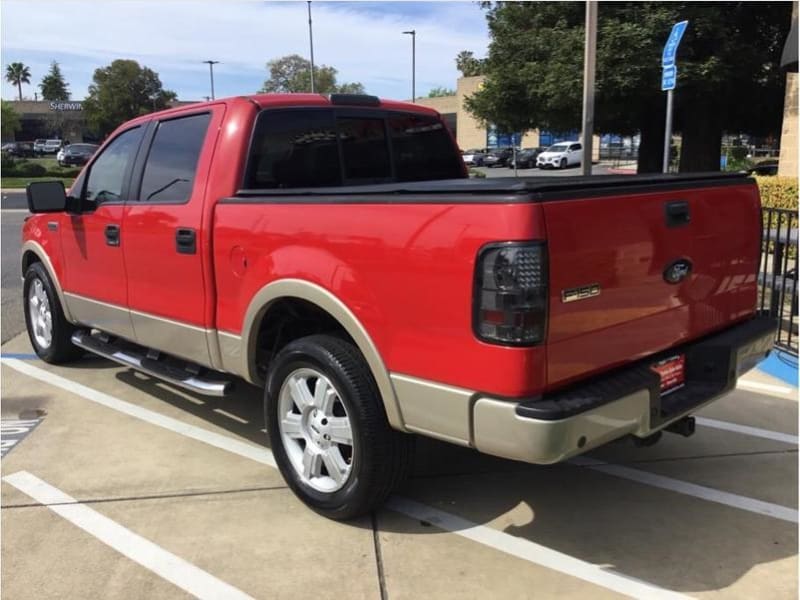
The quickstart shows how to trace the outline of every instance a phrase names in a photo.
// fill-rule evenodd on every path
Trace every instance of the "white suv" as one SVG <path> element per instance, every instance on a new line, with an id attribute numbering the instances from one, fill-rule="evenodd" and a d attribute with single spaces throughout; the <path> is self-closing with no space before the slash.
<path id="1" fill-rule="evenodd" d="M 42 152 L 45 154 L 55 154 L 61 149 L 62 145 L 62 139 L 46 139 Z"/>
<path id="2" fill-rule="evenodd" d="M 549 147 L 537 157 L 536 165 L 540 168 L 565 168 L 571 165 L 577 165 L 581 163 L 582 156 L 582 145 L 577 142 L 560 142 Z"/>

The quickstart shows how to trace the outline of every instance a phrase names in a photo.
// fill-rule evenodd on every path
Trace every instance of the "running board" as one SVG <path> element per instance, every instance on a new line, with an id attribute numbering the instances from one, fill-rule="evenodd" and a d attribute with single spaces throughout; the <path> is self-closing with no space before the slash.
<path id="1" fill-rule="evenodd" d="M 184 368 L 166 363 L 158 359 L 148 358 L 147 351 L 132 344 L 126 343 L 124 348 L 122 344 L 112 341 L 105 341 L 85 331 L 78 331 L 72 335 L 71 340 L 74 345 L 95 354 L 146 374 L 183 388 L 203 395 L 219 397 L 224 396 L 232 391 L 233 385 L 231 381 L 220 380 L 209 378 L 190 372 Z M 183 363 L 195 371 L 201 369 L 192 363 Z"/>

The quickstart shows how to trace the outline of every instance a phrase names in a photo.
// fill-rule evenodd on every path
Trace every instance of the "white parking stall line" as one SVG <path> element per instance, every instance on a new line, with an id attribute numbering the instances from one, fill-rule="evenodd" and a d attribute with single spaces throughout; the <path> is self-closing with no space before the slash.
<path id="1" fill-rule="evenodd" d="M 719 420 L 701 417 L 696 417 L 696 423 L 702 426 L 739 433 L 750 436 L 773 440 L 793 445 L 798 445 L 798 436 L 737 424 Z"/>
<path id="2" fill-rule="evenodd" d="M 579 466 L 651 486 L 699 498 L 716 503 L 798 524 L 798 511 L 791 508 L 723 491 L 620 465 L 612 464 L 586 457 L 580 456 L 567 461 L 572 465 Z"/>
<path id="3" fill-rule="evenodd" d="M 634 598 L 665 599 L 688 598 L 684 595 L 658 587 L 638 579 L 614 572 L 602 566 L 593 564 L 562 553 L 528 540 L 508 534 L 484 525 L 479 525 L 457 516 L 411 500 L 392 496 L 386 504 L 387 508 L 415 519 L 428 522 L 441 529 L 524 560 L 583 580 Z"/>
<path id="4" fill-rule="evenodd" d="M 216 408 L 212 411 L 242 424 L 249 424 L 249 421 L 244 419 L 224 410 L 219 408 Z"/>
<path id="5" fill-rule="evenodd" d="M 149 423 L 221 449 L 234 453 L 275 468 L 276 464 L 270 451 L 232 438 L 227 436 L 185 423 L 181 421 L 141 407 L 88 387 L 17 359 L 9 359 L 3 358 L 1 363 L 35 379 L 78 395 L 88 400 Z"/>
<path id="6" fill-rule="evenodd" d="M 794 391 L 796 396 L 797 392 L 790 387 L 786 386 L 780 386 L 772 384 L 768 384 L 744 379 L 740 379 L 737 383 L 737 387 L 753 391 L 757 391 L 770 392 L 782 395 L 788 395 Z"/>
<path id="7" fill-rule="evenodd" d="M 133 532 L 107 517 L 80 503 L 70 496 L 26 471 L 20 471 L 2 478 L 8 483 L 71 523 L 120 553 L 192 595 L 201 599 L 252 599 L 252 597 Z"/>
<path id="8" fill-rule="evenodd" d="M 481 525 L 473 523 L 454 515 L 403 498 L 393 497 L 388 504 L 391 509 L 416 519 L 423 515 L 427 515 L 424 519 L 449 532 L 455 533 L 482 544 L 508 553 L 523 559 L 634 597 L 684 597 L 678 594 L 569 556 L 521 538 Z M 98 391 L 17 359 L 0 359 L 5 365 L 31 377 L 133 417 L 238 455 L 277 468 L 270 450 L 258 447 L 200 428 L 189 425 Z M 582 457 L 570 461 L 609 474 L 662 488 L 790 521 L 797 522 L 797 511 L 768 503 L 688 483 Z"/>

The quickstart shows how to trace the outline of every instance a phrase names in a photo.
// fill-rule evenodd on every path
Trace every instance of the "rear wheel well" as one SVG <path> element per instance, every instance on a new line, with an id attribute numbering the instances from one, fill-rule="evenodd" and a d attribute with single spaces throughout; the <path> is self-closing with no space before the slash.
<path id="1" fill-rule="evenodd" d="M 257 375 L 264 381 L 269 363 L 286 345 L 293 341 L 310 335 L 321 334 L 328 334 L 347 341 L 357 347 L 355 342 L 346 330 L 332 315 L 313 303 L 297 298 L 282 298 L 271 303 L 259 323 L 255 341 L 255 363 Z"/>
<path id="2" fill-rule="evenodd" d="M 22 270 L 22 276 L 24 277 L 28 269 L 33 263 L 38 262 L 42 262 L 39 256 L 34 252 L 29 250 L 24 253 L 21 264 Z"/>

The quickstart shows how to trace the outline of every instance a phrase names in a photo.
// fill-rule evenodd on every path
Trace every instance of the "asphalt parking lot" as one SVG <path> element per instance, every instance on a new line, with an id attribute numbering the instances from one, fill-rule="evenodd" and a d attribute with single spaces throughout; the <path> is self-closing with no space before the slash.
<path id="1" fill-rule="evenodd" d="M 181 598 L 571 598 L 640 597 L 797 598 L 797 523 L 798 519 L 797 390 L 781 380 L 753 371 L 733 394 L 703 411 L 696 436 L 686 439 L 667 434 L 655 447 L 639 448 L 622 441 L 566 465 L 538 467 L 486 457 L 461 448 L 420 439 L 414 476 L 383 511 L 351 523 L 335 523 L 315 515 L 291 495 L 273 465 L 262 423 L 259 391 L 243 384 L 232 398 L 208 400 L 90 356 L 70 366 L 54 367 L 33 358 L 24 333 L 2 346 L 2 592 L 3 598 Z"/>

